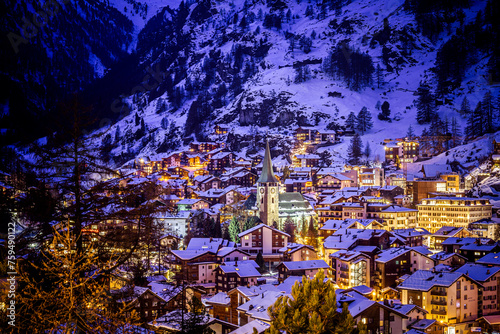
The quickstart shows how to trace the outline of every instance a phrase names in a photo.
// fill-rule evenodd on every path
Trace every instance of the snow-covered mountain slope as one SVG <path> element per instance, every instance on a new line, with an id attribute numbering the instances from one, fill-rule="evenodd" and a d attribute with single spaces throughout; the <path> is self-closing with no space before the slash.
<path id="1" fill-rule="evenodd" d="M 162 10 L 147 23 L 139 35 L 137 47 L 138 65 L 147 76 L 147 65 L 164 73 L 153 89 L 135 89 L 142 83 L 135 81 L 128 92 L 136 92 L 124 100 L 131 112 L 108 130 L 116 145 L 112 155 L 123 157 L 115 162 L 121 163 L 137 155 L 149 155 L 179 148 L 191 138 L 204 139 L 212 137 L 212 128 L 217 124 L 231 128 L 231 133 L 245 146 L 245 134 L 256 133 L 289 136 L 297 125 L 313 125 L 322 130 L 329 126 L 343 126 L 347 116 L 351 111 L 357 114 L 364 105 L 371 111 L 374 127 L 362 135 L 362 142 L 370 144 L 373 159 L 383 160 L 382 139 L 403 137 L 411 123 L 417 135 L 428 125 L 416 124 L 416 91 L 421 81 L 436 87 L 436 57 L 441 46 L 466 25 L 474 21 L 478 12 L 485 10 L 486 1 L 472 1 L 456 15 L 463 13 L 462 19 L 451 18 L 449 24 L 439 33 L 433 35 L 425 31 L 403 0 L 382 1 L 374 0 L 357 0 L 345 4 L 331 5 L 313 1 L 271 1 L 237 2 L 229 1 L 180 3 L 181 8 Z M 498 87 L 490 84 L 487 64 L 490 57 L 480 52 L 469 64 L 460 87 L 441 97 L 438 112 L 442 119 L 456 117 L 463 130 L 466 120 L 456 112 L 465 95 L 474 106 L 488 90 L 498 95 Z M 370 56 L 374 67 L 380 66 L 382 83 L 375 81 L 365 88 L 352 90 L 341 77 L 334 79 L 325 73 L 322 63 L 332 48 L 340 45 L 349 63 L 352 51 Z M 378 120 L 377 105 L 386 100 L 390 103 L 392 122 Z M 349 139 L 329 149 L 343 163 L 349 143 Z M 309 74 L 304 82 L 295 82 L 297 68 L 308 66 Z M 277 17 L 281 17 L 281 28 L 276 22 Z M 244 152 L 248 148 L 238 147 Z"/>
<path id="2" fill-rule="evenodd" d="M 370 111 L 374 126 L 362 135 L 363 144 L 370 143 L 372 160 L 383 160 L 384 151 L 381 144 L 384 139 L 403 137 L 411 123 L 416 134 L 420 134 L 430 124 L 416 124 L 416 92 L 421 82 L 429 85 L 432 91 L 438 91 L 438 76 L 441 81 L 437 109 L 441 119 L 457 119 L 463 131 L 466 119 L 456 112 L 465 95 L 473 107 L 489 91 L 498 97 L 498 87 L 490 75 L 494 54 L 488 51 L 494 47 L 479 39 L 470 41 L 471 32 L 497 31 L 490 19 L 497 8 L 486 0 L 437 1 L 395 0 L 310 1 L 298 0 L 209 1 L 109 0 L 110 8 L 129 20 L 128 38 L 121 48 L 131 53 L 107 69 L 106 74 L 84 91 L 85 100 L 93 105 L 99 116 L 106 142 L 115 144 L 110 153 L 112 163 L 120 165 L 139 155 L 151 155 L 183 148 L 190 140 L 221 139 L 211 131 L 216 124 L 231 128 L 227 140 L 231 148 L 244 154 L 256 150 L 252 136 L 269 135 L 273 140 L 276 155 L 292 153 L 291 137 L 297 125 L 312 125 L 320 129 L 342 129 L 349 112 L 357 113 L 365 106 Z M 446 64 L 449 59 L 437 56 L 455 35 L 468 40 L 464 64 L 443 66 L 438 63 L 438 58 Z M 344 142 L 318 150 L 329 150 L 340 167 L 345 161 L 349 138 L 344 138 Z M 390 102 L 390 122 L 377 119 L 383 101 Z"/>

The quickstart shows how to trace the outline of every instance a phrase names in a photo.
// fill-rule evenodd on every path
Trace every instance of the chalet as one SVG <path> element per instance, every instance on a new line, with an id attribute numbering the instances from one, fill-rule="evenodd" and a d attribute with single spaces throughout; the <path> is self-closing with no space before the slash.
<path id="1" fill-rule="evenodd" d="M 300 154 L 294 156 L 294 166 L 297 167 L 314 167 L 318 166 L 320 160 L 320 156 L 315 154 Z"/>
<path id="2" fill-rule="evenodd" d="M 131 287 L 125 287 L 119 290 L 112 290 L 111 294 L 118 304 L 126 304 L 137 312 L 142 322 L 148 322 L 153 320 L 160 316 L 161 316 L 168 312 L 167 307 L 167 302 L 162 298 L 148 288 L 136 286 Z"/>
<path id="3" fill-rule="evenodd" d="M 162 158 L 162 170 L 166 170 L 170 167 L 180 167 L 181 165 L 181 158 L 183 154 L 182 152 L 174 152 L 167 156 Z"/>
<path id="4" fill-rule="evenodd" d="M 173 176 L 176 175 L 180 178 L 188 178 L 190 173 L 190 171 L 189 170 L 179 166 L 176 166 L 172 167 L 168 167 L 168 171 L 171 175 L 171 177 L 175 177 Z"/>
<path id="5" fill-rule="evenodd" d="M 205 209 L 209 208 L 210 203 L 206 200 L 198 198 L 199 199 L 184 199 L 176 203 L 179 211 L 187 211 L 194 210 Z"/>
<path id="6" fill-rule="evenodd" d="M 190 145 L 190 152 L 205 153 L 207 153 L 216 149 L 225 147 L 225 143 L 219 142 L 191 142 Z"/>
<path id="7" fill-rule="evenodd" d="M 375 229 L 371 230 L 367 229 L 341 229 L 332 235 L 326 238 L 323 245 L 325 256 L 327 256 L 339 250 L 351 250 L 358 246 L 372 246 L 380 248 L 382 250 L 389 248 L 390 242 L 392 235 L 386 230 Z"/>
<path id="8" fill-rule="evenodd" d="M 330 131 L 326 130 L 328 131 L 319 131 L 316 136 L 316 143 L 328 143 L 326 142 L 335 143 L 337 140 L 337 135 L 336 131 Z"/>
<path id="9" fill-rule="evenodd" d="M 380 333 L 404 333 L 408 329 L 412 327 L 410 326 L 425 319 L 428 312 L 424 309 L 416 305 L 410 304 L 402 304 L 400 300 L 386 300 L 377 302 L 380 306 L 385 330 Z"/>
<path id="10" fill-rule="evenodd" d="M 442 245 L 444 251 L 450 253 L 458 253 L 466 258 L 469 262 L 474 262 L 489 253 L 495 253 L 500 251 L 500 246 L 491 239 L 485 238 L 457 238 L 453 237 L 445 240 Z"/>
<path id="11" fill-rule="evenodd" d="M 398 278 L 406 274 L 410 274 L 419 270 L 429 270 L 435 266 L 434 261 L 426 254 L 420 252 L 418 248 L 404 247 L 387 249 L 376 255 L 375 263 L 374 286 L 378 291 L 386 287 L 395 287 Z"/>
<path id="12" fill-rule="evenodd" d="M 160 237 L 160 245 L 167 248 L 168 249 L 178 249 L 178 245 L 181 243 L 182 239 L 178 236 L 174 234 L 170 233 L 168 233 Z"/>
<path id="13" fill-rule="evenodd" d="M 295 136 L 296 140 L 301 142 L 308 141 L 315 141 L 316 137 L 319 133 L 316 129 L 317 128 L 311 127 L 301 126 L 295 130 Z"/>
<path id="14" fill-rule="evenodd" d="M 206 191 L 195 192 L 198 197 L 206 201 L 212 205 L 218 203 L 227 205 L 239 202 L 240 199 L 243 199 L 240 194 L 240 193 L 235 190 L 239 187 L 233 184 L 233 186 L 229 186 L 223 189 L 209 189 Z"/>
<path id="15" fill-rule="evenodd" d="M 443 250 L 442 244 L 446 239 L 454 237 L 463 237 L 466 235 L 463 227 L 459 227 L 449 226 L 443 226 L 437 231 L 429 236 L 429 248 L 435 250 Z"/>
<path id="16" fill-rule="evenodd" d="M 227 134 L 229 130 L 229 127 L 225 127 L 218 125 L 216 125 L 214 129 L 214 133 L 217 135 L 220 135 Z"/>
<path id="17" fill-rule="evenodd" d="M 251 187 L 255 185 L 257 179 L 257 175 L 251 172 L 247 169 L 242 167 L 237 167 L 232 169 L 226 170 L 221 176 L 222 187 L 226 187 L 232 185 L 237 185 L 241 187 Z"/>
<path id="18" fill-rule="evenodd" d="M 198 176 L 193 179 L 193 184 L 197 187 L 202 191 L 206 191 L 210 189 L 217 189 L 221 188 L 221 180 L 217 177 L 209 175 L 205 175 L 203 176 Z"/>
<path id="19" fill-rule="evenodd" d="M 229 152 L 220 152 L 216 154 L 215 154 L 210 157 L 209 162 L 207 166 L 207 170 L 213 173 L 221 173 L 224 168 L 231 167 L 233 166 L 233 153 Z"/>
<path id="20" fill-rule="evenodd" d="M 350 187 L 352 180 L 346 176 L 339 174 L 326 174 L 321 170 L 316 174 L 318 179 L 316 186 L 319 191 L 326 189 L 331 189 L 340 190 L 347 187 Z"/>
<path id="21" fill-rule="evenodd" d="M 281 289 L 274 285 L 268 284 L 253 286 L 240 286 L 226 293 L 230 298 L 230 303 L 227 309 L 223 310 L 227 313 L 229 313 L 229 322 L 242 326 L 246 325 L 249 321 L 249 315 L 245 312 L 245 308 L 239 310 L 239 307 L 249 301 L 253 298 L 259 296 L 268 291 L 280 291 Z M 214 309 L 214 316 L 218 316 L 217 315 Z"/>
<path id="22" fill-rule="evenodd" d="M 314 260 L 318 259 L 317 254 L 313 246 L 294 243 L 288 243 L 287 246 L 280 249 L 279 252 L 282 253 L 282 257 L 283 261 L 303 261 Z"/>
<path id="23" fill-rule="evenodd" d="M 436 265 L 444 265 L 448 266 L 452 268 L 457 268 L 463 265 L 467 262 L 467 259 L 461 255 L 457 253 L 452 253 L 440 252 L 432 255 L 431 258 L 435 261 Z"/>
<path id="24" fill-rule="evenodd" d="M 254 261 L 249 262 L 245 261 L 240 261 L 242 262 L 235 261 L 234 264 L 223 264 L 219 266 L 215 269 L 216 283 L 216 292 L 226 292 L 235 288 L 238 286 L 252 286 L 257 284 L 257 279 L 262 275 L 257 271 L 256 265 Z"/>
<path id="25" fill-rule="evenodd" d="M 396 229 L 392 231 L 393 234 L 405 240 L 405 245 L 410 246 L 408 247 L 422 246 L 424 243 L 424 237 L 425 237 L 431 234 L 427 230 L 420 228 L 410 228 L 408 229 Z"/>
<path id="26" fill-rule="evenodd" d="M 330 266 L 323 260 L 310 260 L 308 261 L 300 261 L 284 262 L 280 263 L 277 267 L 278 273 L 278 280 L 280 283 L 290 276 L 305 276 L 309 278 L 313 278 L 320 270 L 324 270 L 324 276 L 327 277 L 329 276 Z"/>
<path id="27" fill-rule="evenodd" d="M 278 264 L 280 260 L 279 250 L 287 245 L 289 236 L 288 234 L 265 224 L 260 224 L 237 235 L 241 238 L 241 245 L 240 249 L 251 254 L 255 258 L 259 252 L 263 255 L 264 259 L 269 265 L 270 269 Z"/>

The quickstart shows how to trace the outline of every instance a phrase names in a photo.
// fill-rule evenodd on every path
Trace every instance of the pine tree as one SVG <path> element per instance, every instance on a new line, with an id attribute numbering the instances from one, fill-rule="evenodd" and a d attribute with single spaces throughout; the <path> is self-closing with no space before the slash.
<path id="1" fill-rule="evenodd" d="M 451 148 L 455 147 L 461 144 L 461 130 L 460 126 L 455 117 L 453 117 L 451 121 L 450 131 L 451 133 L 452 138 L 451 139 Z"/>
<path id="2" fill-rule="evenodd" d="M 241 231 L 240 225 L 237 219 L 233 217 L 230 222 L 229 225 L 228 229 L 231 241 L 236 242 L 236 243 L 240 241 L 238 234 L 242 232 Z"/>
<path id="3" fill-rule="evenodd" d="M 354 130 L 356 127 L 357 120 L 355 115 L 354 112 L 351 111 L 348 116 L 345 122 L 345 127 L 348 129 L 350 129 Z"/>
<path id="4" fill-rule="evenodd" d="M 269 307 L 268 311 L 271 321 L 271 327 L 265 332 L 271 334 L 276 334 L 283 332 L 290 334 L 317 333 L 328 333 L 351 334 L 357 333 L 366 334 L 366 332 L 360 332 L 355 327 L 356 324 L 352 316 L 347 309 L 347 304 L 342 305 L 343 309 L 342 313 L 337 311 L 337 301 L 334 287 L 332 282 L 328 280 L 324 281 L 324 273 L 320 270 L 313 279 L 309 279 L 304 276 L 301 283 L 296 282 L 292 288 L 291 296 L 284 295 L 279 297 L 274 304 Z"/>
<path id="5" fill-rule="evenodd" d="M 478 102 L 475 109 L 474 110 L 469 116 L 466 127 L 465 132 L 467 139 L 472 139 L 482 135 L 483 134 L 483 130 L 482 107 L 481 102 Z"/>
<path id="6" fill-rule="evenodd" d="M 348 153 L 349 163 L 353 165 L 357 165 L 360 164 L 362 155 L 363 145 L 360 138 L 359 134 L 356 133 L 352 138 L 348 149 Z"/>
<path id="7" fill-rule="evenodd" d="M 388 101 L 384 101 L 381 106 L 381 113 L 379 113 L 378 118 L 381 120 L 390 120 L 390 116 L 391 112 L 390 109 L 390 105 Z"/>
<path id="8" fill-rule="evenodd" d="M 407 138 L 411 140 L 415 138 L 416 137 L 415 133 L 411 124 L 410 124 L 407 131 L 406 136 Z"/>
<path id="9" fill-rule="evenodd" d="M 420 124 L 425 124 L 430 123 L 436 114 L 435 101 L 435 97 L 431 92 L 429 87 L 421 83 L 417 91 L 418 97 L 416 104 L 417 108 L 417 122 Z"/>
<path id="10" fill-rule="evenodd" d="M 267 267 L 261 251 L 259 251 L 256 257 L 256 262 L 258 266 L 259 264 L 259 272 L 263 273 L 267 271 Z"/>
<path id="11" fill-rule="evenodd" d="M 467 96 L 466 95 L 462 101 L 461 106 L 459 112 L 462 116 L 468 117 L 472 111 L 470 104 L 467 98 Z"/>
<path id="12" fill-rule="evenodd" d="M 491 91 L 487 91 L 484 96 L 481 105 L 482 108 L 481 111 L 483 122 L 483 133 L 491 133 L 495 131 L 494 123 L 494 119 L 496 112 Z"/>
<path id="13" fill-rule="evenodd" d="M 307 237 L 308 245 L 315 247 L 313 248 L 318 248 L 318 231 L 315 225 L 313 217 L 310 218 L 307 234 Z"/>
<path id="14" fill-rule="evenodd" d="M 371 150 L 369 142 L 367 140 L 364 151 L 364 155 L 368 160 L 371 154 Z"/>
<path id="15" fill-rule="evenodd" d="M 366 107 L 363 107 L 358 114 L 356 118 L 357 122 L 356 127 L 362 134 L 369 130 L 373 127 L 373 123 L 371 114 Z"/>

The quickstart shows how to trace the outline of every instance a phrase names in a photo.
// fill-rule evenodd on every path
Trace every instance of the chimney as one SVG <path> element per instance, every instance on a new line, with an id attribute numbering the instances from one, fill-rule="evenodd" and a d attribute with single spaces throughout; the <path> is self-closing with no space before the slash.
<path id="1" fill-rule="evenodd" d="M 238 265 L 237 260 L 235 260 L 235 267 L 239 266 Z"/>

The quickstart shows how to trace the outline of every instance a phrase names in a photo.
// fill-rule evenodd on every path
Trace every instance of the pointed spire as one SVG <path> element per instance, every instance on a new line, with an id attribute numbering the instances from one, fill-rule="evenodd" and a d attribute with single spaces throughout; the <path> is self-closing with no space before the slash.
<path id="1" fill-rule="evenodd" d="M 278 182 L 278 181 L 274 174 L 273 169 L 268 141 L 266 141 L 266 147 L 265 154 L 263 162 L 263 168 L 260 177 L 257 182 L 260 183 L 274 182 Z"/>

